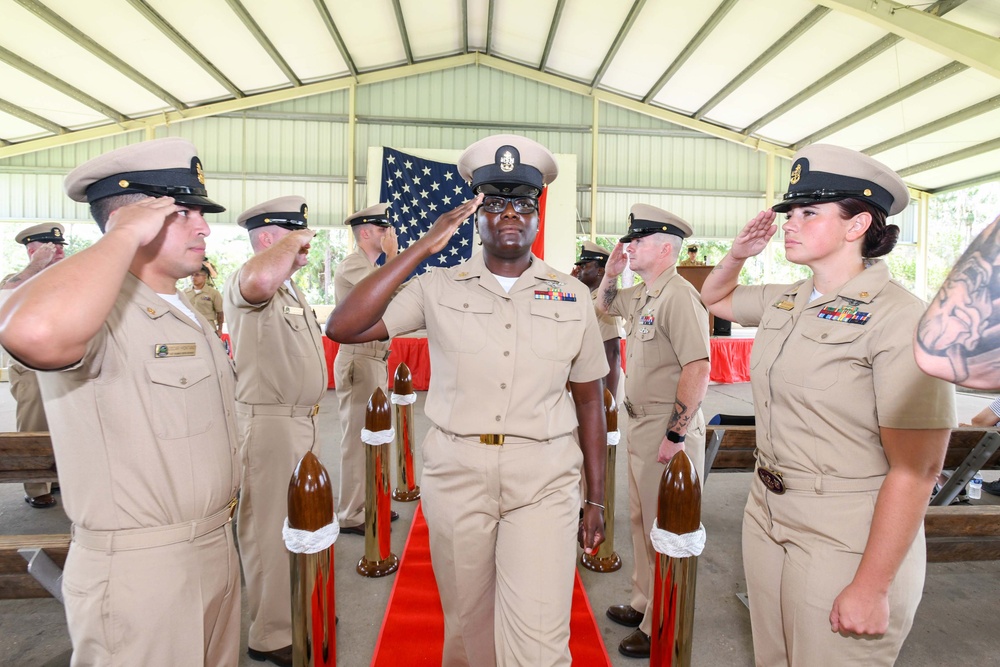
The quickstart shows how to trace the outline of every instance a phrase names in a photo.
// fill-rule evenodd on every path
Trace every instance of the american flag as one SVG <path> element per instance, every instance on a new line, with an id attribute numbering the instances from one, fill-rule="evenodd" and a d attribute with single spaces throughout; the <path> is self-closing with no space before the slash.
<path id="1" fill-rule="evenodd" d="M 471 189 L 459 174 L 456 165 L 423 159 L 383 146 L 382 179 L 380 201 L 389 203 L 388 216 L 396 231 L 401 252 L 423 235 L 440 215 L 473 197 Z M 424 273 L 431 267 L 449 267 L 471 258 L 474 226 L 471 217 L 461 224 L 457 232 L 446 247 L 420 264 L 411 276 Z"/>

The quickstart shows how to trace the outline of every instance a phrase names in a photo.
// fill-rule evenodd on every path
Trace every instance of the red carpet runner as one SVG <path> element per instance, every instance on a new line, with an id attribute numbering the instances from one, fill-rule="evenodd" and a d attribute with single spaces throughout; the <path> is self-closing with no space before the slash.
<path id="1" fill-rule="evenodd" d="M 375 649 L 371 667 L 395 667 L 399 665 L 440 667 L 441 663 L 444 628 L 442 611 L 430 559 L 428 530 L 419 504 L 415 514 Z M 587 597 L 577 572 L 573 594 L 570 647 L 574 667 L 610 667 L 611 663 L 602 640 Z"/>

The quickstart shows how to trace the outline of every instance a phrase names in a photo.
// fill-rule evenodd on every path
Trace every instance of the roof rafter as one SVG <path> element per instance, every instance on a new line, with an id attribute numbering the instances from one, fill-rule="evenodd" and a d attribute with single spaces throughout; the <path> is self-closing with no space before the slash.
<path id="1" fill-rule="evenodd" d="M 626 36 L 630 30 L 645 4 L 646 0 L 634 0 L 633 4 L 624 22 L 620 28 L 611 47 L 606 54 L 601 64 L 590 85 L 592 89 L 597 87 L 624 41 Z"/>
<path id="2" fill-rule="evenodd" d="M 742 131 L 748 134 L 753 134 L 760 129 L 852 72 L 903 40 L 902 36 L 890 33 L 877 41 L 804 89 L 747 126 Z M 933 20 L 939 20 L 938 16 L 962 4 L 966 0 L 940 0 L 927 8 L 926 12 L 933 12 Z"/>
<path id="3" fill-rule="evenodd" d="M 929 11 L 920 11 L 890 0 L 814 0 L 820 4 L 861 19 L 988 74 L 1000 78 L 1000 39 L 952 22 L 941 20 L 938 15 Z"/>
<path id="4" fill-rule="evenodd" d="M 43 5 L 35 0 L 13 0 L 21 6 L 55 29 L 62 33 L 79 46 L 115 69 L 138 85 L 176 109 L 181 110 L 187 107 L 179 98 L 174 96 L 90 38 Z"/>
<path id="5" fill-rule="evenodd" d="M 392 0 L 392 3 L 397 24 L 406 56 L 407 64 L 412 65 L 414 60 L 406 26 L 401 6 L 400 0 Z"/>
<path id="6" fill-rule="evenodd" d="M 486 54 L 491 56 L 494 21 L 495 7 L 495 0 L 489 0 L 488 5 L 487 30 L 486 41 Z"/>
<path id="7" fill-rule="evenodd" d="M 12 52 L 0 47 L 0 60 L 69 97 L 89 107 L 116 122 L 121 122 L 128 119 L 125 115 L 73 86 L 25 60 Z"/>
<path id="8" fill-rule="evenodd" d="M 910 166 L 896 172 L 903 178 L 943 166 L 962 160 L 980 155 L 995 150 L 1000 150 L 1000 138 L 996 138 L 989 141 L 979 144 Z"/>
<path id="9" fill-rule="evenodd" d="M 797 149 L 814 142 L 823 137 L 827 136 L 856 123 L 939 83 L 956 74 L 969 69 L 966 65 L 956 62 L 952 62 L 927 75 L 918 79 L 887 95 L 798 141 L 793 145 Z"/>
<path id="10" fill-rule="evenodd" d="M 72 132 L 67 128 L 62 126 L 34 113 L 3 99 L 0 99 L 0 110 L 46 130 L 57 135 L 64 135 Z"/>
<path id="11" fill-rule="evenodd" d="M 870 155 L 882 152 L 954 125 L 1000 107 L 1000 94 L 959 111 L 946 116 L 872 146 L 863 152 Z"/>
<path id="12" fill-rule="evenodd" d="M 642 99 L 643 103 L 648 103 L 659 93 L 669 80 L 684 64 L 694 53 L 734 6 L 740 0 L 723 0 L 706 22 L 701 27 L 671 64 Z"/>
<path id="13" fill-rule="evenodd" d="M 227 3 L 248 30 L 292 84 L 295 88 L 303 85 L 301 81 L 277 50 L 260 27 L 239 0 L 226 0 Z"/>
<path id="14" fill-rule="evenodd" d="M 345 62 L 352 77 L 357 78 L 358 74 L 358 70 L 334 21 L 324 0 L 314 0 L 314 4 Z"/>
<path id="15" fill-rule="evenodd" d="M 545 71 L 546 64 L 557 32 L 566 0 L 557 0 L 557 2 L 551 23 L 543 53 L 539 63 L 538 70 Z"/>
<path id="16" fill-rule="evenodd" d="M 235 97 L 244 97 L 245 93 L 241 90 L 189 42 L 179 33 L 158 13 L 143 0 L 127 0 L 127 2 L 151 24 L 169 39 L 190 58 L 194 61 Z"/>
<path id="17" fill-rule="evenodd" d="M 462 24 L 462 35 L 463 53 L 469 53 L 469 31 L 468 8 L 468 0 L 462 0 L 461 4 Z"/>
<path id="18" fill-rule="evenodd" d="M 756 59 L 721 89 L 699 109 L 695 112 L 694 117 L 700 119 L 742 85 L 767 64 L 779 55 L 803 34 L 811 28 L 824 16 L 832 10 L 824 7 L 816 7 L 794 26 L 785 33 Z"/>

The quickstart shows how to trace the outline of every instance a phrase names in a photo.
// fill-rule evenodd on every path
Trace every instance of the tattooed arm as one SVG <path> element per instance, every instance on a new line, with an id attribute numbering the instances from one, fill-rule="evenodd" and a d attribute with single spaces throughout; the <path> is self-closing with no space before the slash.
<path id="1" fill-rule="evenodd" d="M 32 255 L 27 266 L 22 271 L 11 276 L 0 286 L 0 290 L 10 290 L 14 289 L 27 280 L 40 272 L 56 261 L 57 253 L 61 259 L 59 251 L 55 244 L 47 243 L 39 246 Z"/>
<path id="2" fill-rule="evenodd" d="M 974 240 L 947 277 L 918 324 L 915 337 L 914 352 L 917 363 L 924 372 L 957 384 L 977 388 L 1000 388 L 1000 216 Z"/>
<path id="3" fill-rule="evenodd" d="M 711 313 L 716 316 L 730 321 L 734 320 L 731 296 L 737 285 L 739 274 L 746 259 L 760 253 L 777 230 L 777 226 L 773 224 L 776 215 L 772 209 L 761 212 L 744 227 L 736 237 L 729 252 L 716 266 L 706 279 L 701 289 L 701 299 Z"/>
<path id="4" fill-rule="evenodd" d="M 605 274 L 598 289 L 598 293 L 595 303 L 597 310 L 602 314 L 607 314 L 619 291 L 617 285 L 618 277 L 627 265 L 627 259 L 624 253 L 624 246 L 619 241 L 610 255 L 605 267 Z"/>
<path id="5" fill-rule="evenodd" d="M 676 392 L 674 407 L 667 429 L 682 435 L 686 434 L 691 421 L 701 406 L 707 391 L 710 373 L 710 363 L 708 359 L 701 359 L 687 363 L 682 367 Z M 658 462 L 667 463 L 674 454 L 683 449 L 683 443 L 675 443 L 668 440 L 665 433 L 658 450 Z"/>

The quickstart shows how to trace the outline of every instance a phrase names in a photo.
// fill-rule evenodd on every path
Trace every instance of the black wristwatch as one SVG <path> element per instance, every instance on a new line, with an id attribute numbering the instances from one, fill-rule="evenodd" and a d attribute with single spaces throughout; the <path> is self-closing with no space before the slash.
<path id="1" fill-rule="evenodd" d="M 669 430 L 666 434 L 666 438 L 670 441 L 676 443 L 684 443 L 686 436 L 679 434 L 673 430 Z"/>

